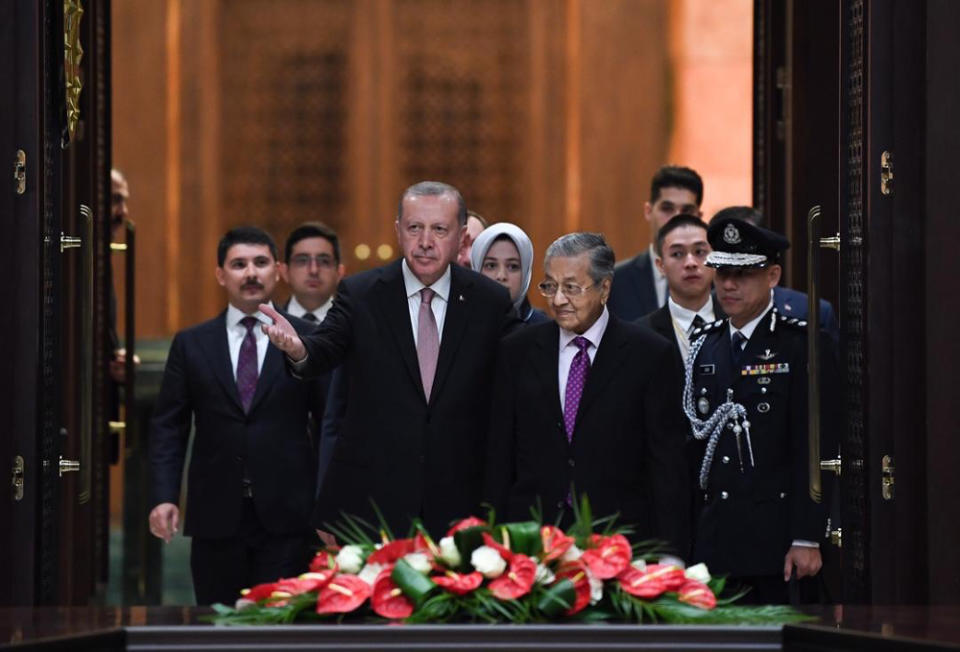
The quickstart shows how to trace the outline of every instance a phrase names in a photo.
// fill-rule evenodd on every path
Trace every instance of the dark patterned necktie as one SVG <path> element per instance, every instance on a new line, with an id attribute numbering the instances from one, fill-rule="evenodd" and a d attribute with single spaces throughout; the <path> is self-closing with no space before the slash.
<path id="1" fill-rule="evenodd" d="M 246 329 L 246 334 L 241 344 L 238 358 L 236 375 L 237 387 L 244 413 L 248 412 L 255 393 L 258 377 L 258 359 L 256 338 L 252 328 L 259 322 L 255 317 L 247 316 L 239 321 Z"/>
<path id="2" fill-rule="evenodd" d="M 314 313 L 310 312 L 306 312 L 302 317 L 303 320 L 310 322 L 318 322 L 318 319 Z"/>
<path id="3" fill-rule="evenodd" d="M 689 328 L 687 332 L 688 338 L 692 335 L 695 330 L 704 326 L 706 322 L 699 314 L 695 315 Z"/>
<path id="4" fill-rule="evenodd" d="M 568 442 L 572 440 L 578 410 L 590 365 L 590 360 L 587 350 L 590 344 L 589 340 L 582 336 L 578 336 L 572 341 L 579 349 L 572 360 L 567 379 L 565 391 L 564 414 L 564 423 Z"/>
<path id="5" fill-rule="evenodd" d="M 735 331 L 731 337 L 731 355 L 734 366 L 739 366 L 741 357 L 743 352 L 744 344 L 748 339 L 739 331 Z"/>

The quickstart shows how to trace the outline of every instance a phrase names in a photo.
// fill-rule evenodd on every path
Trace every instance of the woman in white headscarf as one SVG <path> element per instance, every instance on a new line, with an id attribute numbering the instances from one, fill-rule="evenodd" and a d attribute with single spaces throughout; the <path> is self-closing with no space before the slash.
<path id="1" fill-rule="evenodd" d="M 492 225 L 481 232 L 474 241 L 471 253 L 471 264 L 473 269 L 505 286 L 508 290 L 515 307 L 521 319 L 529 324 L 550 320 L 545 314 L 531 306 L 526 296 L 531 282 L 534 254 L 532 242 L 522 229 L 511 223 L 500 222 Z"/>

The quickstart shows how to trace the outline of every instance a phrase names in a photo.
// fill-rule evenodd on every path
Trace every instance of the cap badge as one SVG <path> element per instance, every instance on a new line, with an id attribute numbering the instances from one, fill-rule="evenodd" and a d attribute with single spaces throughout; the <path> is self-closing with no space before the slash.
<path id="1" fill-rule="evenodd" d="M 736 226 L 731 223 L 726 226 L 724 230 L 723 237 L 724 242 L 728 244 L 737 244 L 741 242 L 741 236 Z"/>

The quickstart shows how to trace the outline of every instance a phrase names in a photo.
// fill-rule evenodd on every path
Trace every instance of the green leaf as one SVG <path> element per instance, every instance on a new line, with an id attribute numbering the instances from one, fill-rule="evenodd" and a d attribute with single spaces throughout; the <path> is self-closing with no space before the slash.
<path id="1" fill-rule="evenodd" d="M 468 571 L 472 569 L 470 562 L 471 556 L 473 551 L 484 544 L 482 536 L 483 532 L 490 532 L 490 528 L 483 526 L 475 526 L 458 531 L 454 535 L 454 542 L 461 556 L 461 571 Z"/>
<path id="2" fill-rule="evenodd" d="M 397 561 L 391 574 L 391 578 L 403 592 L 406 596 L 412 599 L 418 607 L 437 587 L 437 585 L 428 577 L 416 570 L 404 560 L 401 559 Z"/>
<path id="3" fill-rule="evenodd" d="M 537 602 L 537 609 L 550 619 L 558 616 L 573 606 L 576 599 L 576 593 L 574 584 L 568 579 L 564 578 L 555 583 L 545 590 Z"/>
<path id="4" fill-rule="evenodd" d="M 509 535 L 511 551 L 534 557 L 542 551 L 542 539 L 540 535 L 540 524 L 535 521 L 525 521 L 527 522 L 510 523 L 498 526 L 498 529 L 505 529 Z"/>

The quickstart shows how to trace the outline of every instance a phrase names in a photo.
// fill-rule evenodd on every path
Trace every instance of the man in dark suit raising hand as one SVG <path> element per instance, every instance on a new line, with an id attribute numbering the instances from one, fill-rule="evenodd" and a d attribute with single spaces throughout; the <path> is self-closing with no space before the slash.
<path id="1" fill-rule="evenodd" d="M 412 517 L 419 517 L 434 535 L 444 532 L 450 521 L 477 509 L 481 500 L 482 471 L 494 364 L 500 335 L 517 320 L 507 290 L 496 282 L 454 264 L 465 231 L 466 209 L 459 191 L 446 184 L 426 181 L 410 186 L 401 197 L 395 227 L 403 257 L 396 262 L 347 278 L 339 287 L 336 301 L 322 324 L 311 335 L 298 334 L 279 313 L 264 305 L 260 309 L 276 321 L 265 330 L 274 344 L 287 353 L 289 368 L 297 376 L 310 377 L 341 364 L 349 398 L 338 442 L 321 488 L 314 516 L 315 526 L 339 519 L 341 512 L 372 518 L 371 498 L 379 507 L 394 532 L 406 532 Z"/>

